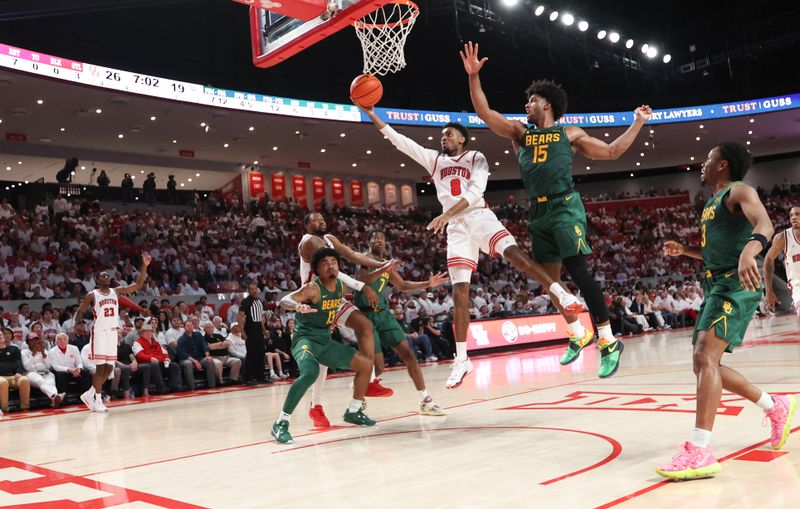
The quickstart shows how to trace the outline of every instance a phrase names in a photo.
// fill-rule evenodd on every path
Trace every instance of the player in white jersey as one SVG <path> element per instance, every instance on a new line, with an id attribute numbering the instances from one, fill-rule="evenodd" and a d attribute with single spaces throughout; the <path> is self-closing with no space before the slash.
<path id="1" fill-rule="evenodd" d="M 117 358 L 117 349 L 119 322 L 119 295 L 132 294 L 143 287 L 147 277 L 147 269 L 151 261 L 151 257 L 146 251 L 142 256 L 143 263 L 136 281 L 133 285 L 110 288 L 111 279 L 107 271 L 101 272 L 96 279 L 97 287 L 83 298 L 73 318 L 73 323 L 77 323 L 91 305 L 94 317 L 90 339 L 90 360 L 96 364 L 96 371 L 93 380 L 93 386 L 79 397 L 92 412 L 108 412 L 102 400 L 102 386 L 106 379 L 113 377 L 114 364 Z"/>
<path id="2" fill-rule="evenodd" d="M 469 323 L 469 292 L 472 273 L 476 271 L 480 250 L 492 257 L 503 256 L 518 270 L 526 274 L 550 290 L 568 315 L 578 314 L 583 308 L 576 298 L 550 277 L 541 265 L 535 262 L 518 247 L 514 238 L 486 205 L 483 196 L 488 179 L 489 168 L 485 157 L 481 152 L 465 149 L 469 139 L 467 127 L 456 123 L 447 123 L 442 130 L 440 151 L 424 148 L 409 138 L 398 133 L 375 114 L 374 108 L 363 109 L 380 131 L 397 148 L 425 168 L 433 180 L 443 212 L 426 227 L 435 233 L 447 229 L 447 260 L 448 270 L 453 287 L 455 334 L 457 354 L 446 387 L 457 388 L 473 368 L 466 351 L 466 336 Z"/>
<path id="3" fill-rule="evenodd" d="M 379 262 L 346 246 L 333 235 L 327 233 L 327 226 L 323 215 L 318 212 L 309 212 L 304 218 L 304 224 L 307 232 L 302 238 L 299 244 L 301 284 L 305 285 L 310 282 L 313 275 L 310 265 L 314 253 L 320 249 L 328 247 L 333 248 L 342 257 L 356 264 L 373 268 L 382 268 L 390 273 L 400 265 L 398 261 Z M 343 299 L 336 315 L 335 325 L 340 328 L 346 327 L 352 329 L 358 339 L 360 352 L 374 362 L 374 346 L 371 322 L 351 303 Z M 309 415 L 316 427 L 329 427 L 330 423 L 324 413 L 322 402 L 322 393 L 327 375 L 327 366 L 319 365 L 320 370 L 317 380 L 312 387 L 311 404 Z M 340 269 L 338 277 L 345 286 L 364 293 L 369 302 L 377 305 L 378 297 L 370 287 L 345 274 Z M 371 395 L 368 390 L 367 396 Z"/>
<path id="4" fill-rule="evenodd" d="M 796 313 L 800 318 L 800 207 L 791 207 L 789 215 L 791 227 L 774 236 L 772 246 L 765 257 L 764 266 L 767 305 L 772 311 L 779 302 L 773 288 L 774 263 L 778 256 L 784 254 L 784 261 L 787 278 L 792 294 L 792 298 Z"/>

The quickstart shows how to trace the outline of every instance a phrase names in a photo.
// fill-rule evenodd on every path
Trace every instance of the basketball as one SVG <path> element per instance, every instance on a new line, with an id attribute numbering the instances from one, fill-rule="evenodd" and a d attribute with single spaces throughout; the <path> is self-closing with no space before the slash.
<path id="1" fill-rule="evenodd" d="M 382 84 L 379 79 L 372 75 L 366 74 L 362 74 L 355 78 L 351 84 L 350 91 L 350 95 L 353 101 L 358 105 L 365 108 L 370 108 L 379 102 L 382 96 Z"/>

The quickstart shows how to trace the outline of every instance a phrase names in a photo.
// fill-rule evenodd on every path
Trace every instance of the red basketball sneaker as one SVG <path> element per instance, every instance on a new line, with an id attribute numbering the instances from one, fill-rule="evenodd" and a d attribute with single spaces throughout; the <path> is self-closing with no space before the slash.
<path id="1" fill-rule="evenodd" d="M 330 427 L 331 426 L 329 421 L 325 414 L 321 405 L 312 405 L 310 409 L 308 414 L 312 421 L 315 427 L 322 428 Z"/>
<path id="2" fill-rule="evenodd" d="M 366 396 L 371 397 L 388 397 L 393 395 L 393 390 L 389 388 L 383 387 L 380 383 L 380 379 L 376 378 L 368 384 L 368 387 L 366 392 Z"/>

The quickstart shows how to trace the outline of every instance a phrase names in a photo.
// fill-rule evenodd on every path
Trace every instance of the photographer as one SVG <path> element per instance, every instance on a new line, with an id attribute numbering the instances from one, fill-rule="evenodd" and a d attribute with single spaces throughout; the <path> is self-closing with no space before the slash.
<path id="1" fill-rule="evenodd" d="M 177 203 L 177 183 L 175 179 L 174 175 L 169 175 L 167 184 L 168 204 L 173 205 Z"/>
<path id="2" fill-rule="evenodd" d="M 110 179 L 106 173 L 105 170 L 100 170 L 100 174 L 97 178 L 97 185 L 101 188 L 107 188 L 110 184 Z M 96 171 L 95 167 L 92 172 Z"/>
<path id="3" fill-rule="evenodd" d="M 132 177 L 129 173 L 125 173 L 124 177 L 121 184 L 122 194 L 122 204 L 128 203 L 132 199 L 133 193 L 133 187 L 134 185 Z"/>
<path id="4" fill-rule="evenodd" d="M 148 204 L 155 204 L 156 201 L 155 196 L 156 183 L 155 178 L 155 174 L 151 172 L 147 176 L 146 180 L 144 182 L 142 187 L 143 191 L 144 201 Z"/>

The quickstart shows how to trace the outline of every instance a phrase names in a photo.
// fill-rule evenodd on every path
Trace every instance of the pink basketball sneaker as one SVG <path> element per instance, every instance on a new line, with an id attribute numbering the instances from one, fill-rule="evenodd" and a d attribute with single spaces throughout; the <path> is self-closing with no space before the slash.
<path id="1" fill-rule="evenodd" d="M 766 417 L 770 420 L 771 428 L 771 443 L 772 449 L 777 450 L 785 445 L 790 433 L 792 418 L 798 405 L 794 395 L 780 395 L 773 397 L 774 401 L 774 406 L 770 411 L 765 413 Z"/>
<path id="2" fill-rule="evenodd" d="M 717 473 L 721 471 L 721 466 L 717 461 L 710 448 L 699 447 L 694 445 L 687 441 L 680 452 L 674 456 L 671 462 L 667 464 L 659 466 L 655 471 L 660 475 L 675 480 L 687 480 L 712 477 Z"/>

